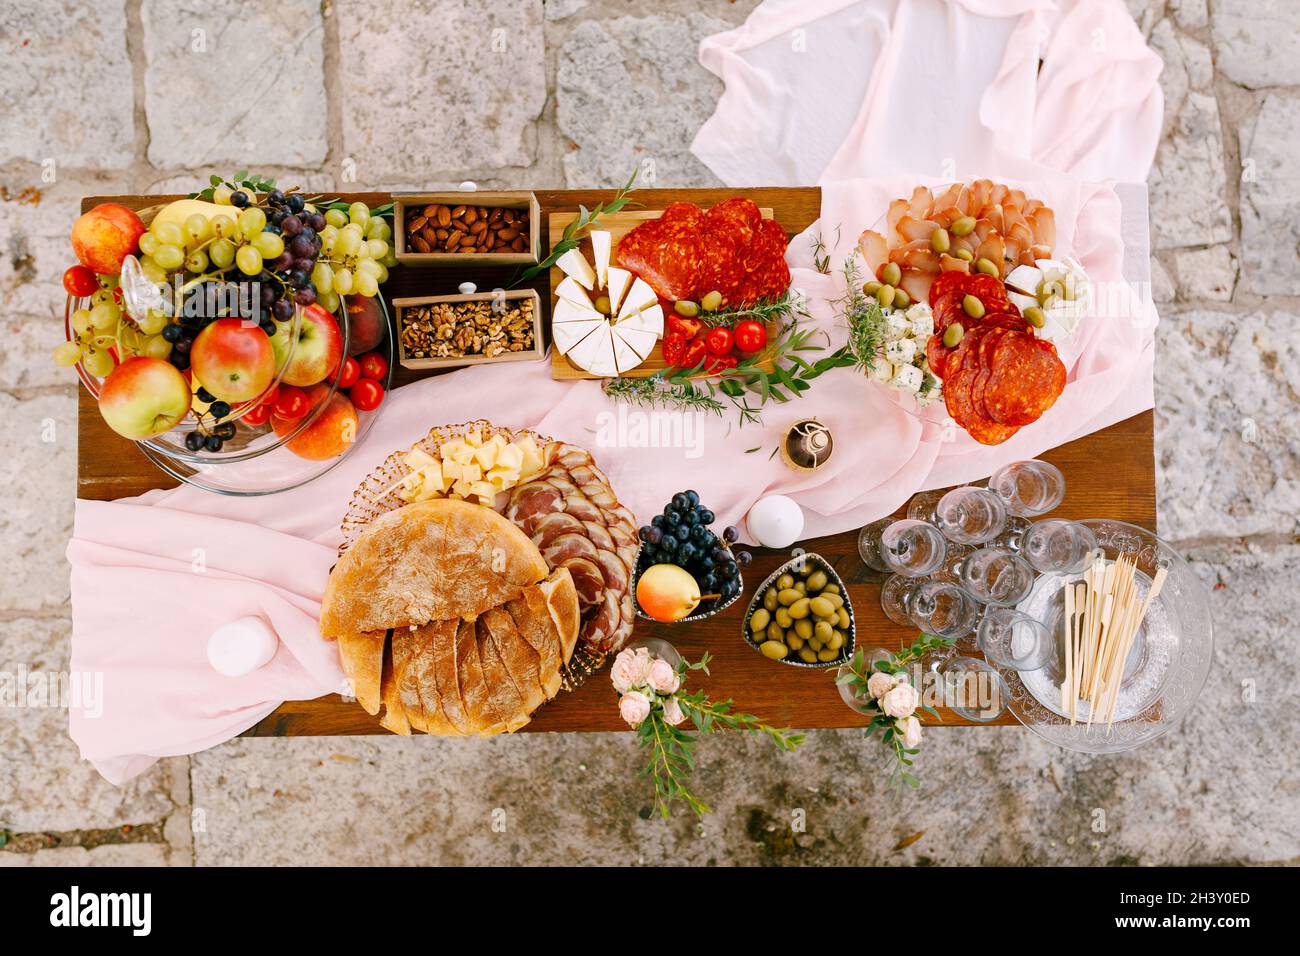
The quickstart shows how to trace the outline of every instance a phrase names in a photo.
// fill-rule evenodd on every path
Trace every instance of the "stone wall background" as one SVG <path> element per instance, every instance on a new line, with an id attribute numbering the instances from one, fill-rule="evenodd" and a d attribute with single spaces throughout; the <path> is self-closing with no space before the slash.
<path id="1" fill-rule="evenodd" d="M 1300 414 L 1300 5 L 1286 0 L 1128 0 L 1142 30 L 1165 60 L 1166 129 L 1151 178 L 1155 289 L 1162 312 L 1157 370 L 1157 459 L 1161 533 L 1185 549 L 1212 590 L 1218 634 L 1217 660 L 1199 710 L 1180 731 L 1135 754 L 1105 760 L 1056 751 L 1020 729 L 931 731 L 922 760 L 926 789 L 900 800 L 886 793 L 877 748 L 853 732 L 817 732 L 798 754 L 779 759 L 757 740 L 714 739 L 701 746 L 700 786 L 717 810 L 701 824 L 680 812 L 668 824 L 651 817 L 630 740 L 612 735 L 533 735 L 471 743 L 420 738 L 238 740 L 190 758 L 169 759 L 120 790 L 80 761 L 61 710 L 16 710 L 0 715 L 0 865 L 553 862 L 1146 864 L 1295 863 L 1300 857 L 1294 626 L 1300 616 Z M 687 148 L 721 88 L 694 60 L 699 38 L 743 22 L 755 0 L 556 0 L 253 2 L 9 0 L 0 12 L 0 291 L 6 340 L 0 351 L 0 485 L 8 490 L 0 530 L 8 554 L 0 581 L 0 670 L 67 667 L 68 589 L 64 547 L 71 530 L 75 467 L 75 385 L 48 360 L 61 331 L 59 276 L 70 260 L 66 237 L 82 194 L 183 190 L 260 156 L 259 170 L 314 188 L 440 186 L 471 178 L 486 186 L 616 185 L 639 158 L 653 156 L 661 185 L 716 184 Z M 807 811 L 807 833 L 788 832 L 793 809 Z M 506 832 L 491 829 L 493 810 L 505 810 Z"/>

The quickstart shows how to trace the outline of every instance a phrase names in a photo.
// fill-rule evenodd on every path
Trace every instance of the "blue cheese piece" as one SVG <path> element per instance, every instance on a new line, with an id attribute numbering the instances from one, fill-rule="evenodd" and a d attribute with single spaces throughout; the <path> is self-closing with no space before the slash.
<path id="1" fill-rule="evenodd" d="M 911 364 L 916 354 L 916 340 L 909 338 L 900 338 L 887 343 L 884 350 L 886 358 L 895 365 L 906 365 Z"/>
<path id="2" fill-rule="evenodd" d="M 895 373 L 894 365 L 888 360 L 882 352 L 877 352 L 873 362 L 868 373 L 870 378 L 877 381 L 886 382 L 891 381 Z"/>
<path id="3" fill-rule="evenodd" d="M 911 365 L 904 365 L 896 368 L 894 375 L 890 382 L 892 386 L 906 392 L 915 394 L 919 389 L 923 380 L 923 371 Z"/>
<path id="4" fill-rule="evenodd" d="M 887 339 L 891 340 L 903 337 L 910 331 L 911 324 L 905 312 L 898 310 L 892 310 L 885 315 L 885 334 Z"/>
<path id="5" fill-rule="evenodd" d="M 912 337 L 923 340 L 928 338 L 934 331 L 932 310 L 928 304 L 918 303 L 911 306 L 906 313 L 911 325 L 911 333 Z"/>

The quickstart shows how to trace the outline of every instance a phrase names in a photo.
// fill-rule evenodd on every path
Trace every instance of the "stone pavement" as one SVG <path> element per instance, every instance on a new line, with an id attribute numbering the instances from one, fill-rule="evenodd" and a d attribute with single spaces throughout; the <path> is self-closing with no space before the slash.
<path id="1" fill-rule="evenodd" d="M 1199 709 L 1180 731 L 1137 753 L 1105 760 L 1057 751 L 1021 729 L 930 731 L 922 761 L 926 789 L 898 800 L 885 792 L 877 748 L 853 732 L 817 732 L 799 753 L 778 759 L 762 741 L 714 738 L 701 746 L 700 785 L 717 810 L 700 825 L 681 811 L 667 824 L 650 815 L 631 740 L 610 735 L 529 735 L 474 743 L 420 738 L 238 740 L 191 758 L 169 759 L 120 790 L 80 763 L 60 709 L 11 710 L 0 716 L 0 865 L 380 863 L 872 863 L 1125 864 L 1294 863 L 1300 860 L 1295 641 L 1300 573 L 1300 4 L 1282 0 L 1129 0 L 1140 25 L 1165 60 L 1166 130 L 1151 179 L 1156 298 L 1161 302 L 1156 415 L 1160 530 L 1190 555 L 1213 593 L 1218 658 Z M 313 188 L 444 186 L 469 178 L 487 186 L 615 185 L 640 158 L 653 157 L 661 185 L 713 185 L 717 180 L 687 150 L 694 131 L 715 105 L 721 85 L 694 62 L 699 38 L 743 21 L 755 0 L 522 0 L 212 1 L 198 7 L 175 0 L 7 0 L 0 12 L 0 284 L 9 339 L 0 353 L 0 485 L 9 489 L 0 527 L 8 555 L 0 582 L 0 670 L 66 668 L 69 594 L 63 551 L 72 524 L 76 387 L 48 358 L 61 333 L 59 276 L 70 260 L 66 234 L 82 194 L 190 190 L 208 175 L 246 165 Z M 807 833 L 789 832 L 794 810 L 807 812 Z"/>

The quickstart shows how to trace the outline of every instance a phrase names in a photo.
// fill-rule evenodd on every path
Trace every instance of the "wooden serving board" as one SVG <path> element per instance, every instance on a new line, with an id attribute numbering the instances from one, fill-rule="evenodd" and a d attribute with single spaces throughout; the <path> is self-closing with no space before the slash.
<path id="1" fill-rule="evenodd" d="M 663 208 L 622 211 L 601 216 L 595 227 L 611 233 L 611 265 L 623 236 L 645 221 L 660 218 Z M 551 354 L 553 379 L 562 380 L 599 379 L 603 377 L 577 367 L 553 347 Z M 667 367 L 663 357 L 660 341 L 642 365 L 621 374 L 625 378 L 646 378 Z M 553 249 L 563 236 L 565 228 L 578 217 L 576 212 L 551 213 L 548 218 L 549 243 L 548 250 Z M 551 293 L 549 301 L 552 309 L 558 299 L 554 290 L 565 277 L 565 273 L 556 265 L 549 270 Z M 584 235 L 578 249 L 589 262 L 594 261 L 590 239 Z M 774 214 L 772 207 L 759 207 L 763 219 L 772 219 Z M 767 372 L 773 371 L 773 364 L 770 360 L 757 363 L 757 367 Z M 779 323 L 767 323 L 769 336 L 774 336 L 779 329 Z"/>
<path id="2" fill-rule="evenodd" d="M 778 724 L 799 728 L 864 727 L 867 720 L 843 705 L 829 673 L 774 664 L 748 646 L 740 634 L 749 591 L 789 556 L 785 553 L 753 548 L 754 562 L 745 572 L 746 596 L 720 615 L 686 628 L 637 620 L 635 637 L 666 637 L 691 661 L 707 650 L 714 658 L 710 676 L 692 675 L 692 686 L 707 690 L 715 699 L 734 698 L 736 706 Z M 1064 471 L 1068 495 L 1053 516 L 1068 518 L 1110 517 L 1156 530 L 1152 411 L 1148 411 L 1042 455 Z M 94 401 L 83 388 L 79 396 L 77 495 L 83 499 L 114 500 L 177 484 L 153 466 L 133 443 L 113 433 L 102 420 Z M 914 639 L 914 632 L 891 623 L 879 608 L 879 581 L 858 558 L 855 530 L 800 543 L 829 560 L 846 583 L 854 607 L 859 645 L 898 648 Z M 358 704 L 330 695 L 307 701 L 288 701 L 245 733 L 255 736 L 387 734 Z M 740 194 L 771 210 L 788 231 L 800 232 L 821 216 L 819 188 L 764 188 L 760 189 L 639 189 L 635 196 L 648 207 L 659 208 L 683 198 L 705 207 Z M 625 731 L 606 674 L 599 674 L 574 693 L 564 693 L 540 709 L 523 731 Z M 512 284 L 513 267 L 413 268 L 398 264 L 383 287 L 385 297 L 452 294 L 465 279 L 487 288 Z M 579 204 L 591 207 L 614 196 L 611 190 L 540 190 L 536 192 L 543 214 L 576 212 Z M 174 196 L 85 197 L 82 211 L 109 200 L 139 209 Z M 362 193 L 343 196 L 375 206 L 391 200 L 388 193 Z M 394 381 L 399 385 L 443 371 L 419 372 L 397 368 Z M 549 277 L 542 276 L 527 284 L 549 300 Z M 942 710 L 940 724 L 974 727 L 950 712 Z M 1006 713 L 997 723 L 1014 724 L 1014 717 Z M 392 449 L 376 450 L 376 462 Z"/>

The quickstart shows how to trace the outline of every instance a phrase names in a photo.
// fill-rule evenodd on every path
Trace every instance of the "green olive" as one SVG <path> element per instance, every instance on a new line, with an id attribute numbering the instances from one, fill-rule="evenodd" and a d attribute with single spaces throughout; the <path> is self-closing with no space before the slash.
<path id="1" fill-rule="evenodd" d="M 846 608 L 840 608 L 837 615 L 839 628 L 846 631 L 849 627 L 851 622 L 848 612 Z"/>
<path id="2" fill-rule="evenodd" d="M 975 271 L 995 277 L 1000 277 L 1001 272 L 998 266 L 992 260 L 982 257 L 975 261 Z"/>
<path id="3" fill-rule="evenodd" d="M 674 304 L 674 309 L 679 315 L 689 318 L 697 316 L 699 312 L 699 305 L 693 301 L 689 300 L 677 300 Z"/>
<path id="4" fill-rule="evenodd" d="M 1036 293 L 1036 297 L 1040 305 L 1046 304 L 1054 298 L 1059 299 L 1064 298 L 1065 289 L 1061 282 L 1053 280 L 1041 283 Z"/>
<path id="5" fill-rule="evenodd" d="M 799 657 L 806 663 L 816 663 L 818 659 L 816 652 L 807 647 L 805 647 L 798 652 Z"/>
<path id="6" fill-rule="evenodd" d="M 764 608 L 770 612 L 775 611 L 779 605 L 778 596 L 778 590 L 769 587 L 769 590 L 765 593 L 763 603 Z"/>
<path id="7" fill-rule="evenodd" d="M 832 649 L 837 651 L 843 646 L 845 641 L 845 637 L 843 633 L 837 630 L 833 632 L 828 645 Z"/>
<path id="8" fill-rule="evenodd" d="M 888 308 L 893 306 L 897 290 L 894 285 L 884 285 L 876 292 L 876 298 L 879 305 L 883 308 Z"/>
<path id="9" fill-rule="evenodd" d="M 831 623 L 824 621 L 820 621 L 816 623 L 814 631 L 814 638 L 823 643 L 829 642 L 834 632 Z"/>
<path id="10" fill-rule="evenodd" d="M 843 606 L 844 600 L 840 594 L 833 592 L 826 591 L 820 596 L 830 602 L 836 611 Z"/>
<path id="11" fill-rule="evenodd" d="M 801 579 L 794 584 L 794 590 L 798 591 L 802 595 L 806 595 L 807 591 L 806 583 Z"/>
<path id="12" fill-rule="evenodd" d="M 787 655 L 789 650 L 783 642 L 774 640 L 770 640 L 760 644 L 760 649 L 763 654 L 769 658 L 775 660 L 783 660 Z"/>
<path id="13" fill-rule="evenodd" d="M 957 322 L 953 322 L 947 328 L 944 333 L 942 341 L 945 347 L 954 348 L 959 344 L 963 337 L 964 333 L 964 329 L 961 323 Z"/>
<path id="14" fill-rule="evenodd" d="M 818 618 L 825 618 L 835 613 L 836 609 L 833 603 L 828 600 L 825 597 L 819 596 L 810 599 L 809 607 L 813 615 Z"/>
<path id="15" fill-rule="evenodd" d="M 809 576 L 807 580 L 808 587 L 817 592 L 821 592 L 826 588 L 828 579 L 824 571 L 816 571 Z"/>
<path id="16" fill-rule="evenodd" d="M 594 305 L 597 311 L 608 316 L 611 310 L 611 303 L 608 296 L 600 296 L 595 300 Z"/>
<path id="17" fill-rule="evenodd" d="M 832 583 L 827 583 L 821 590 L 825 593 L 838 595 L 841 593 L 839 585 Z"/>
<path id="18" fill-rule="evenodd" d="M 970 234 L 974 229 L 976 225 L 976 220 L 970 216 L 963 216 L 952 223 L 950 230 L 953 235 L 960 237 L 964 237 Z"/>
<path id="19" fill-rule="evenodd" d="M 964 248 L 960 248 L 954 253 L 955 257 L 964 261 L 969 262 L 973 261 L 974 256 L 971 250 Z"/>
<path id="20" fill-rule="evenodd" d="M 774 640 L 781 641 L 784 637 L 784 629 L 779 626 L 779 624 L 774 621 L 769 623 L 765 631 L 766 635 L 769 640 Z"/>
<path id="21" fill-rule="evenodd" d="M 705 311 L 710 312 L 715 312 L 722 306 L 723 298 L 721 291 L 714 290 L 709 292 L 702 297 L 700 304 Z"/>
<path id="22" fill-rule="evenodd" d="M 806 640 L 812 637 L 814 631 L 812 622 L 805 618 L 794 622 L 794 630 L 797 636 L 801 639 Z"/>
<path id="23" fill-rule="evenodd" d="M 767 626 L 771 618 L 770 613 L 764 608 L 757 608 L 751 617 L 750 622 L 750 630 L 755 633 L 763 631 Z"/>
<path id="24" fill-rule="evenodd" d="M 884 283 L 888 285 L 895 286 L 901 281 L 901 269 L 897 263 L 890 262 L 884 265 L 881 274 L 881 278 Z"/>
<path id="25" fill-rule="evenodd" d="M 797 568 L 797 573 L 802 577 L 806 578 L 810 576 L 814 569 L 812 564 L 807 561 L 801 561 Z"/>
<path id="26" fill-rule="evenodd" d="M 824 643 L 815 637 L 808 641 L 808 647 L 812 649 L 814 652 L 819 651 L 823 648 Z"/>
<path id="27" fill-rule="evenodd" d="M 805 640 L 792 631 L 787 632 L 785 642 L 790 649 L 796 651 L 800 650 L 804 646 Z"/>
<path id="28" fill-rule="evenodd" d="M 1045 323 L 1045 315 L 1042 309 L 1038 307 L 1029 307 L 1024 310 L 1023 315 L 1026 320 L 1033 326 L 1040 329 L 1044 327 Z"/>
<path id="29" fill-rule="evenodd" d="M 865 295 L 871 296 L 875 296 L 878 291 L 882 286 L 881 282 L 873 280 L 865 283 L 862 288 Z"/>
<path id="30" fill-rule="evenodd" d="M 818 652 L 817 656 L 817 660 L 821 662 L 830 662 L 835 660 L 839 657 L 839 653 L 837 649 L 833 649 L 828 647 Z"/>
<path id="31" fill-rule="evenodd" d="M 789 611 L 791 618 L 796 619 L 806 618 L 810 612 L 810 598 L 802 597 L 789 606 Z"/>
<path id="32" fill-rule="evenodd" d="M 775 614 L 775 621 L 783 628 L 789 628 L 792 624 L 792 619 L 787 608 L 779 607 Z"/>
<path id="33" fill-rule="evenodd" d="M 893 304 L 895 308 L 907 308 L 911 303 L 910 295 L 902 288 L 900 287 L 895 289 L 895 295 Z"/>
<path id="34" fill-rule="evenodd" d="M 784 590 L 792 588 L 794 584 L 794 578 L 792 574 L 787 573 L 782 575 L 777 579 L 776 586 L 778 590 Z"/>
<path id="35" fill-rule="evenodd" d="M 937 227 L 932 233 L 930 241 L 933 250 L 937 253 L 944 253 L 948 252 L 951 246 L 951 239 L 947 230 L 941 227 Z"/>
<path id="36" fill-rule="evenodd" d="M 789 606 L 802 599 L 802 595 L 791 587 L 780 591 L 777 596 L 778 604 Z"/>
<path id="37" fill-rule="evenodd" d="M 962 301 L 962 307 L 964 312 L 972 318 L 979 319 L 983 317 L 985 313 L 984 305 L 980 299 L 974 295 L 970 294 L 966 294 Z"/>

